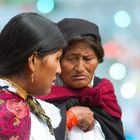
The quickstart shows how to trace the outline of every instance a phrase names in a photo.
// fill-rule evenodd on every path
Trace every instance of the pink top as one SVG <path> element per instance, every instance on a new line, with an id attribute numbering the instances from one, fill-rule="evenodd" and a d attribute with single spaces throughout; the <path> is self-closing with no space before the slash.
<path id="1" fill-rule="evenodd" d="M 10 140 L 14 139 L 17 140 L 28 140 L 29 138 L 31 125 L 30 112 L 29 107 L 26 101 L 25 101 L 15 94 L 11 93 L 8 91 L 4 90 L 0 90 L 0 139 L 3 140 L 9 139 Z"/>

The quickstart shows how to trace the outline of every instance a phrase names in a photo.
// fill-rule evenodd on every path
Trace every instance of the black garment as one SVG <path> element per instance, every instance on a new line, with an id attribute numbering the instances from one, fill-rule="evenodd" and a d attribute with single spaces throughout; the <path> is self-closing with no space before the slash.
<path id="1" fill-rule="evenodd" d="M 62 117 L 59 127 L 57 127 L 54 131 L 56 140 L 64 140 L 65 138 L 66 124 L 66 106 L 65 102 L 61 103 L 63 102 L 59 102 L 59 105 L 57 102 L 55 105 L 60 108 L 60 113 Z"/>
<path id="2" fill-rule="evenodd" d="M 102 130 L 105 136 L 105 140 L 125 140 L 125 136 L 124 135 L 122 121 L 119 119 L 112 116 L 100 107 L 92 107 L 91 110 L 93 110 L 94 114 L 94 118 L 100 123 Z M 67 110 L 73 106 L 80 105 L 78 99 L 72 98 L 71 98 L 67 100 L 52 101 L 52 103 L 56 105 L 56 106 L 60 108 L 62 117 L 63 118 L 61 123 L 59 127 L 55 130 L 56 140 L 64 140 L 65 135 L 66 121 L 66 110 Z M 98 85 L 100 82 L 100 78 L 95 77 L 94 86 Z"/>
<path id="3" fill-rule="evenodd" d="M 124 134 L 123 132 L 123 128 L 121 120 L 118 119 L 108 114 L 105 110 L 97 108 L 94 108 L 93 110 L 94 114 L 94 118 L 100 123 L 103 133 L 104 131 L 105 139 L 108 140 L 125 140 Z"/>
<path id="4" fill-rule="evenodd" d="M 93 108 L 92 111 L 93 109 L 95 119 L 98 120 L 98 121 L 100 124 L 105 135 L 106 140 L 125 140 L 125 138 L 123 130 L 123 126 L 122 121 L 108 114 L 105 110 L 98 108 Z M 93 82 L 95 82 L 93 87 L 95 87 L 100 83 L 101 79 L 99 77 L 95 77 L 95 81 Z"/>

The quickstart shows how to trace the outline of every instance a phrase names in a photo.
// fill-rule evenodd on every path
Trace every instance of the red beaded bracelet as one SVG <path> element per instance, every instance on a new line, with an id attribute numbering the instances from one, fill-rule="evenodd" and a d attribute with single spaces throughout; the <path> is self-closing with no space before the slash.
<path id="1" fill-rule="evenodd" d="M 72 127 L 78 124 L 78 120 L 76 115 L 72 112 L 73 111 L 69 109 L 66 113 L 67 117 L 67 126 L 70 131 Z"/>

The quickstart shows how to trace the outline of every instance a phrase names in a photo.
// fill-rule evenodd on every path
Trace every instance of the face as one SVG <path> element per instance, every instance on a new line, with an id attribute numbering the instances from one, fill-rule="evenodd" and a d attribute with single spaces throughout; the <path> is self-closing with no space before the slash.
<path id="1" fill-rule="evenodd" d="M 38 58 L 35 59 L 34 70 L 34 81 L 32 82 L 33 84 L 32 90 L 34 90 L 34 93 L 37 95 L 44 95 L 49 93 L 51 89 L 52 86 L 54 86 L 55 80 L 57 75 L 61 73 L 60 62 L 60 58 L 62 54 L 62 49 L 57 52 L 55 53 L 48 54 L 43 58 L 38 57 Z"/>
<path id="2" fill-rule="evenodd" d="M 85 42 L 80 42 L 73 44 L 65 53 L 61 61 L 61 72 L 62 70 L 61 77 L 62 79 L 65 84 L 73 88 L 81 88 L 85 87 L 89 85 L 92 79 L 96 69 L 99 63 L 99 62 L 95 53 L 93 49 Z"/>

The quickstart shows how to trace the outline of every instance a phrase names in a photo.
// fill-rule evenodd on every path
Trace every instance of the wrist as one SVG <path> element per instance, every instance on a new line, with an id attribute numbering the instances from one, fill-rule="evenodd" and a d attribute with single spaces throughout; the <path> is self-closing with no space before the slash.
<path id="1" fill-rule="evenodd" d="M 78 123 L 78 119 L 74 112 L 70 109 L 66 112 L 67 120 L 67 126 L 69 130 L 73 129 L 71 128 L 77 125 Z"/>

